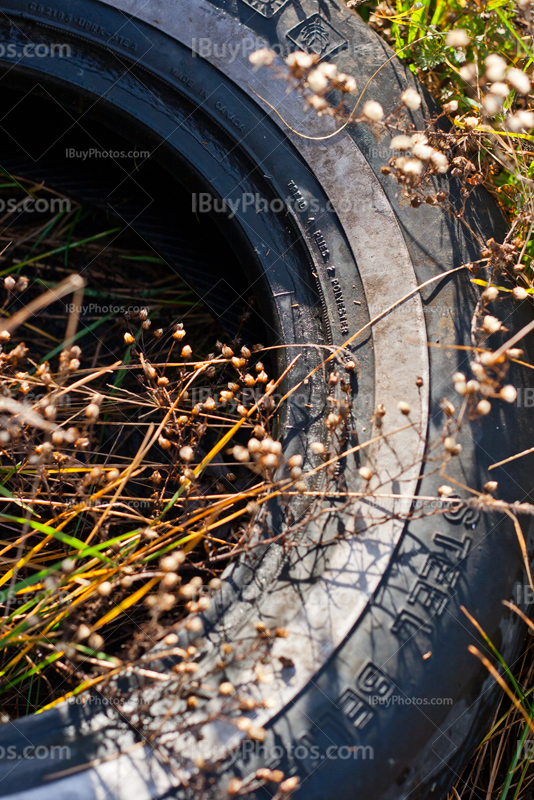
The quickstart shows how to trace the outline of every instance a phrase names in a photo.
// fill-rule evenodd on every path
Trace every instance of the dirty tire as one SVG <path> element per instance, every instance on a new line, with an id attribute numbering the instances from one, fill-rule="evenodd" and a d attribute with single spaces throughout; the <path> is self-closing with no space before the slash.
<path id="1" fill-rule="evenodd" d="M 525 631 L 500 603 L 524 583 L 521 555 L 511 521 L 501 514 L 482 513 L 462 502 L 469 495 L 461 488 L 452 511 L 417 509 L 409 523 L 398 520 L 393 495 L 433 497 L 443 482 L 431 457 L 444 423 L 439 403 L 445 397 L 458 406 L 451 379 L 456 370 L 468 372 L 468 354 L 449 345 L 469 345 L 471 319 L 478 292 L 463 269 L 416 292 L 338 354 L 338 371 L 352 358 L 352 416 L 344 449 L 377 435 L 370 418 L 377 403 L 385 404 L 384 434 L 405 427 L 390 440 L 343 458 L 330 495 L 311 507 L 271 508 L 258 525 L 259 536 L 273 537 L 292 522 L 291 547 L 267 543 L 228 568 L 218 600 L 203 622 L 207 638 L 201 669 L 207 674 L 219 658 L 221 641 L 246 651 L 256 634 L 256 622 L 290 631 L 273 643 L 274 680 L 255 684 L 259 708 L 255 721 L 267 731 L 261 746 L 238 742 L 235 727 L 217 720 L 203 726 L 201 740 L 174 731 L 186 712 L 180 700 L 167 723 L 168 741 L 137 747 L 139 728 L 154 732 L 168 709 L 166 689 L 138 688 L 151 713 L 139 710 L 130 718 L 97 702 L 67 704 L 0 728 L 0 749 L 40 747 L 41 758 L 0 759 L 0 794 L 23 798 L 222 798 L 231 777 L 247 777 L 262 765 L 299 776 L 304 800 L 389 800 L 442 798 L 458 775 L 489 720 L 496 700 L 493 682 L 467 648 L 471 642 L 485 648 L 459 607 L 470 609 L 509 663 L 516 659 Z M 323 141 L 312 139 L 333 133 L 334 124 L 303 111 L 303 101 L 265 69 L 252 73 L 247 55 L 267 43 L 281 54 L 308 47 L 358 79 L 358 92 L 392 52 L 357 16 L 333 0 L 318 5 L 310 0 L 229 0 L 218 7 L 203 0 L 53 0 L 53 4 L 0 0 L 2 122 L 2 166 L 19 175 L 31 176 L 120 217 L 148 241 L 200 293 L 232 334 L 238 329 L 244 308 L 250 306 L 249 324 L 274 350 L 279 373 L 298 355 L 288 385 L 304 380 L 323 358 L 381 312 L 427 280 L 479 256 L 477 237 L 502 236 L 502 222 L 490 197 L 478 190 L 468 207 L 468 228 L 439 207 L 408 207 L 398 198 L 398 185 L 379 171 L 388 159 L 388 139 L 359 124 Z M 481 491 L 491 464 L 534 444 L 531 414 L 521 402 L 508 407 L 494 401 L 489 417 L 464 425 L 461 454 L 447 469 L 452 479 Z M 287 453 L 301 452 L 310 466 L 320 463 L 308 444 L 325 436 L 328 391 L 321 368 L 293 395 L 277 425 Z M 424 99 L 417 126 L 436 109 L 400 61 L 392 60 L 376 75 L 366 93 L 390 111 L 407 85 L 414 85 Z M 534 456 L 492 471 L 504 500 L 530 500 Z M 111 160 L 84 162 L 65 153 L 107 145 L 153 153 L 134 173 Z M 334 490 L 362 492 L 358 468 L 369 463 L 383 498 L 347 504 Z M 189 194 L 202 192 L 234 204 L 236 214 L 192 214 Z M 28 40 L 36 44 L 68 43 L 69 57 L 14 58 L 7 45 L 19 51 Z M 241 662 L 211 675 L 208 684 L 227 679 L 238 687 L 247 677 Z M 498 310 L 513 331 L 529 316 L 529 307 L 504 308 Z M 439 182 L 459 208 L 459 186 L 445 177 Z M 531 378 L 514 366 L 509 381 L 525 388 Z M 244 194 L 272 202 L 267 211 L 242 202 Z M 272 784 L 249 794 L 265 799 L 276 793 Z M 411 428 L 396 406 L 400 400 L 409 403 Z M 202 710 L 217 715 L 223 706 L 214 698 Z M 195 754 L 211 765 L 208 771 L 195 767 Z M 59 761 L 57 748 L 67 746 L 70 755 Z"/>

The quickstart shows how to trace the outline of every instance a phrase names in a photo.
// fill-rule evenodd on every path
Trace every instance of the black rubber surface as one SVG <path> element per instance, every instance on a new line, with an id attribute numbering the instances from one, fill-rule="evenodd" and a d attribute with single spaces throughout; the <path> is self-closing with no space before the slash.
<path id="1" fill-rule="evenodd" d="M 346 322 L 341 318 L 327 278 L 314 269 L 314 223 L 298 221 L 296 214 L 256 214 L 253 208 L 233 219 L 198 220 L 190 213 L 189 192 L 208 191 L 229 199 L 244 191 L 271 199 L 288 197 L 288 176 L 324 209 L 328 199 L 324 188 L 277 125 L 231 79 L 160 31 L 94 0 L 55 0 L 54 4 L 0 0 L 0 43 L 68 42 L 72 48 L 70 59 L 46 58 L 16 62 L 0 56 L 1 78 L 0 162 L 9 172 L 32 177 L 119 216 L 134 228 L 198 290 L 232 334 L 237 330 L 251 294 L 256 298 L 249 324 L 271 344 L 340 344 L 370 318 L 358 267 L 340 220 L 332 210 L 321 215 L 321 228 L 346 299 Z M 266 765 L 301 777 L 304 800 L 441 798 L 457 776 L 489 719 L 496 698 L 485 671 L 466 649 L 472 641 L 482 647 L 459 608 L 463 604 L 475 615 L 510 664 L 516 657 L 525 632 L 500 604 L 523 578 L 521 557 L 513 527 L 503 515 L 471 513 L 464 505 L 456 513 L 410 521 L 372 599 L 346 639 L 294 699 L 269 722 L 265 749 L 229 760 L 208 780 L 197 776 L 189 789 L 177 789 L 179 797 L 222 797 L 227 780 Z M 399 222 L 420 283 L 479 254 L 475 238 L 438 208 L 408 208 L 398 200 L 396 184 L 379 173 L 387 158 L 387 137 L 381 145 L 367 127 L 354 127 L 350 133 L 381 182 Z M 461 459 L 448 470 L 458 481 L 481 490 L 489 464 L 534 444 L 529 409 L 494 403 L 492 413 L 466 430 Z M 208 622 L 220 639 L 225 629 L 235 637 L 256 606 L 268 617 L 270 586 L 288 579 L 283 552 L 269 547 L 228 574 L 226 590 Z M 89 732 L 81 723 L 94 713 L 78 705 L 0 727 L 0 747 L 27 742 L 51 746 L 68 740 L 72 753 L 68 768 L 84 764 L 112 749 L 104 733 Z M 328 58 L 363 84 L 391 53 L 357 16 L 329 2 L 321 5 L 322 25 L 329 28 Z M 423 291 L 427 341 L 469 345 L 471 317 L 477 295 L 464 271 Z M 271 44 L 294 50 L 302 22 L 317 14 L 316 3 L 274 5 L 271 19 L 240 0 L 227 0 L 220 13 L 232 15 Z M 321 420 L 327 408 L 325 382 L 319 372 L 307 385 L 307 403 L 292 402 L 279 425 L 287 452 L 302 451 L 311 462 L 308 443 L 324 435 Z M 73 794 L 63 781 L 46 779 L 59 770 L 56 761 L 45 759 L 28 764 L 0 761 L 0 794 L 45 798 Z M 454 400 L 452 373 L 467 370 L 467 357 L 460 351 L 430 347 L 430 446 L 439 436 L 443 422 L 438 403 L 444 396 Z M 353 385 L 353 436 L 364 441 L 375 403 L 373 346 L 370 335 L 352 348 L 360 368 Z M 134 173 L 112 163 L 90 165 L 64 157 L 67 148 L 110 147 L 149 149 L 154 155 Z M 531 501 L 533 456 L 495 471 L 500 498 Z M 378 74 L 373 95 L 386 109 L 395 107 L 400 89 L 414 78 L 395 60 Z M 469 207 L 471 230 L 498 239 L 503 224 L 490 198 L 480 191 Z M 530 316 L 530 307 L 500 308 L 509 329 L 517 329 Z M 434 496 L 442 480 L 429 463 L 420 483 L 419 494 Z M 322 355 L 304 347 L 293 380 L 305 376 Z M 342 466 L 347 489 L 361 486 L 354 457 Z M 356 757 L 331 759 L 324 756 L 330 747 L 356 748 Z M 406 698 L 450 698 L 453 705 L 406 703 Z M 531 376 L 515 367 L 509 381 L 517 386 L 528 386 Z M 281 371 L 299 350 L 279 351 L 277 367 Z M 110 723 L 127 742 L 130 726 L 110 716 Z M 198 14 L 195 2 L 176 4 L 177 14 Z M 278 531 L 286 511 L 273 509 L 269 525 Z M 321 581 L 322 550 L 318 544 L 313 580 Z M 77 776 L 76 793 L 86 774 L 87 797 L 92 797 L 88 771 Z M 239 125 L 220 110 L 239 107 Z M 346 525 L 351 510 L 338 510 L 340 525 Z M 301 310 L 294 313 L 285 298 L 289 293 Z M 385 706 L 376 699 L 405 698 Z M 274 790 L 264 789 L 257 797 L 273 796 Z M 459 204 L 459 186 L 449 186 Z M 106 797 L 120 796 L 115 786 Z M 28 122 L 38 116 L 38 130 Z"/>

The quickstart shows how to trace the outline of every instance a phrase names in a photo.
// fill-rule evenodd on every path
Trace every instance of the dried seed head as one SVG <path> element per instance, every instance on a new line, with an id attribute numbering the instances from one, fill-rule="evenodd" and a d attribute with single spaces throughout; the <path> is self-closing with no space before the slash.
<path id="1" fill-rule="evenodd" d="M 515 402 L 517 395 L 517 391 L 514 386 L 510 385 L 506 385 L 500 390 L 499 394 L 500 398 L 506 402 L 511 403 Z"/>
<path id="2" fill-rule="evenodd" d="M 446 38 L 446 42 L 447 46 L 457 48 L 463 48 L 468 46 L 470 42 L 469 36 L 465 30 L 461 28 L 457 28 L 448 32 Z"/>
<path id="3" fill-rule="evenodd" d="M 416 90 L 410 87 L 404 91 L 401 95 L 401 101 L 407 108 L 411 110 L 415 110 L 419 108 L 422 101 L 420 96 Z"/>
<path id="4" fill-rule="evenodd" d="M 287 779 L 280 784 L 280 791 L 283 795 L 287 795 L 294 791 L 298 786 L 300 782 L 300 778 L 298 776 L 294 776 Z"/>
<path id="5" fill-rule="evenodd" d="M 232 450 L 232 454 L 235 459 L 240 462 L 244 462 L 249 461 L 250 458 L 248 449 L 239 445 L 235 445 Z"/>
<path id="6" fill-rule="evenodd" d="M 108 581 L 103 581 L 97 588 L 97 593 L 102 597 L 106 597 L 110 595 L 112 591 L 112 584 Z"/>
<path id="7" fill-rule="evenodd" d="M 229 782 L 227 788 L 227 794 L 231 797 L 237 795 L 240 791 L 243 785 L 243 781 L 237 778 L 232 778 Z M 248 58 L 250 59 L 254 55 L 254 53 Z"/>
<path id="8" fill-rule="evenodd" d="M 135 343 L 135 338 L 131 333 L 127 332 L 124 335 L 124 340 L 127 345 L 130 345 Z"/>
<path id="9" fill-rule="evenodd" d="M 89 647 L 96 651 L 100 651 L 104 645 L 104 640 L 102 636 L 97 633 L 92 633 L 88 641 Z"/>
<path id="10" fill-rule="evenodd" d="M 469 380 L 466 385 L 465 389 L 465 393 L 471 395 L 477 393 L 480 389 L 480 383 L 476 380 Z"/>
<path id="11" fill-rule="evenodd" d="M 455 407 L 454 406 L 449 400 L 445 399 L 443 399 L 440 405 L 445 414 L 450 417 L 454 416 L 455 411 Z"/>
<path id="12" fill-rule="evenodd" d="M 268 380 L 268 376 L 266 372 L 262 370 L 257 376 L 257 381 L 261 383 L 267 383 Z"/>
<path id="13" fill-rule="evenodd" d="M 370 121 L 377 122 L 381 120 L 384 116 L 384 112 L 382 107 L 379 102 L 373 101 L 367 101 L 364 105 L 363 109 L 363 113 Z"/>
<path id="14" fill-rule="evenodd" d="M 71 574 L 75 570 L 76 566 L 76 562 L 71 558 L 67 558 L 62 561 L 61 566 L 62 571 L 66 574 Z"/>
<path id="15" fill-rule="evenodd" d="M 179 454 L 181 459 L 187 462 L 193 461 L 194 455 L 194 449 L 190 446 L 185 446 L 180 449 Z"/>
<path id="16" fill-rule="evenodd" d="M 486 71 L 485 72 L 487 80 L 491 82 L 502 81 L 505 77 L 507 62 L 500 56 L 496 54 L 490 54 L 485 60 Z"/>
<path id="17" fill-rule="evenodd" d="M 411 137 L 404 135 L 398 135 L 393 138 L 390 143 L 389 148 L 393 150 L 402 150 L 400 151 L 408 150 L 412 148 L 413 144 Z"/>
<path id="18" fill-rule="evenodd" d="M 180 579 L 178 575 L 174 572 L 167 572 L 164 576 L 161 581 L 161 586 L 167 590 L 171 590 L 179 583 Z"/>
<path id="19" fill-rule="evenodd" d="M 398 408 L 401 413 L 405 415 L 409 415 L 411 410 L 409 404 L 403 401 L 399 401 L 397 405 Z"/>
<path id="20" fill-rule="evenodd" d="M 275 52 L 267 48 L 262 48 L 252 52 L 249 56 L 249 61 L 253 66 L 255 71 L 261 67 L 266 66 L 270 66 L 273 62 L 275 56 Z"/>
<path id="21" fill-rule="evenodd" d="M 295 454 L 289 458 L 287 463 L 289 468 L 300 467 L 302 466 L 303 460 L 303 456 L 299 454 Z"/>
<path id="22" fill-rule="evenodd" d="M 490 413 L 491 409 L 491 404 L 487 399 L 483 399 L 476 405 L 476 410 L 479 415 L 484 416 Z"/>
<path id="23" fill-rule="evenodd" d="M 247 732 L 249 737 L 254 740 L 263 742 L 266 737 L 266 733 L 265 729 L 257 725 L 253 724 L 249 728 Z"/>
<path id="24" fill-rule="evenodd" d="M 234 354 L 234 351 L 227 345 L 223 345 L 222 350 L 222 354 L 225 358 L 230 359 L 231 359 Z"/>
<path id="25" fill-rule="evenodd" d="M 186 345 L 182 348 L 181 353 L 181 357 L 186 358 L 190 358 L 192 354 L 192 348 L 188 345 Z"/>
<path id="26" fill-rule="evenodd" d="M 99 417 L 100 410 L 99 406 L 95 403 L 91 403 L 85 408 L 84 414 L 89 421 L 95 421 Z"/>
<path id="27" fill-rule="evenodd" d="M 522 71 L 516 68 L 509 68 L 506 73 L 506 78 L 508 81 L 519 94 L 525 95 L 529 93 L 531 88 L 531 82 L 528 76 Z"/>
<path id="28" fill-rule="evenodd" d="M 11 276 L 7 276 L 4 280 L 4 284 L 5 288 L 9 291 L 14 291 L 16 284 L 16 280 Z"/>
<path id="29" fill-rule="evenodd" d="M 165 450 L 171 449 L 170 448 L 172 444 L 168 439 L 167 439 L 163 436 L 161 434 L 158 438 L 158 443 L 161 448 Z"/>
<path id="30" fill-rule="evenodd" d="M 325 447 L 323 443 L 318 441 L 311 443 L 310 447 L 313 453 L 317 455 L 321 455 L 325 453 Z"/>
<path id="31" fill-rule="evenodd" d="M 186 331 L 182 328 L 177 328 L 172 335 L 175 340 L 180 341 L 185 337 L 186 333 Z"/>
<path id="32" fill-rule="evenodd" d="M 298 480 L 301 478 L 302 474 L 302 469 L 299 467 L 293 467 L 290 472 L 290 476 L 292 480 Z"/>
<path id="33" fill-rule="evenodd" d="M 515 300 L 517 300 L 521 301 L 527 298 L 528 296 L 528 292 L 522 287 L 515 287 L 512 291 L 512 295 Z"/>
<path id="34" fill-rule="evenodd" d="M 294 490 L 300 493 L 302 493 L 306 492 L 308 487 L 304 481 L 298 481 L 293 486 Z"/>
<path id="35" fill-rule="evenodd" d="M 362 466 L 358 471 L 361 477 L 366 481 L 370 481 L 373 475 L 372 471 L 369 467 L 365 466 Z"/>
<path id="36" fill-rule="evenodd" d="M 496 481 L 487 481 L 483 487 L 485 492 L 488 494 L 493 494 L 496 490 L 498 487 L 498 482 Z"/>
<path id="37" fill-rule="evenodd" d="M 181 551 L 177 551 L 169 555 L 162 557 L 160 561 L 160 567 L 162 571 L 167 572 L 175 572 L 179 567 L 185 560 L 185 554 Z"/>
<path id="38" fill-rule="evenodd" d="M 457 444 L 453 437 L 446 437 L 444 441 L 444 447 L 447 452 L 451 453 L 455 451 L 457 447 Z"/>
<path id="39" fill-rule="evenodd" d="M 445 497 L 449 496 L 453 493 L 453 489 L 449 486 L 447 485 L 443 485 L 438 488 L 438 495 Z"/>
<path id="40" fill-rule="evenodd" d="M 86 639 L 91 635 L 91 631 L 89 627 L 85 624 L 81 624 L 77 629 L 75 637 L 76 641 L 82 641 Z"/>

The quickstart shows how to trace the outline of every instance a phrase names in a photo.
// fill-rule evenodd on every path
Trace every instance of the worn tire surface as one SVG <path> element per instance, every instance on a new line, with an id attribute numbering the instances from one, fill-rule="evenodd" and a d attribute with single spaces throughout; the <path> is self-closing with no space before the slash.
<path id="1" fill-rule="evenodd" d="M 443 481 L 430 455 L 444 425 L 439 403 L 445 396 L 458 406 L 451 379 L 456 370 L 468 371 L 468 354 L 449 345 L 468 345 L 476 293 L 465 269 L 417 291 L 338 354 L 339 370 L 349 357 L 358 362 L 351 386 L 353 406 L 346 448 L 377 435 L 370 418 L 378 401 L 387 407 L 382 432 L 406 429 L 344 460 L 330 490 L 362 492 L 358 468 L 369 463 L 383 499 L 372 502 L 328 496 L 312 507 L 271 508 L 259 527 L 268 539 L 292 524 L 291 546 L 268 544 L 229 569 L 213 610 L 203 621 L 207 639 L 200 667 L 207 675 L 219 659 L 221 641 L 244 653 L 256 636 L 255 623 L 288 628 L 289 638 L 274 640 L 272 681 L 253 685 L 259 705 L 254 720 L 267 730 L 266 741 L 252 749 L 219 714 L 225 709 L 215 694 L 197 713 L 213 714 L 198 738 L 175 729 L 184 716 L 184 700 L 171 705 L 169 688 L 138 687 L 142 703 L 129 717 L 97 703 L 68 704 L 0 728 L 0 748 L 46 747 L 47 755 L 30 761 L 0 759 L 0 794 L 22 798 L 74 798 L 223 797 L 230 777 L 247 777 L 262 765 L 300 776 L 299 796 L 309 800 L 442 798 L 460 772 L 495 708 L 494 682 L 467 649 L 472 641 L 485 648 L 459 607 L 471 611 L 510 664 L 517 657 L 525 630 L 500 604 L 524 581 L 521 555 L 511 520 L 500 514 L 481 513 L 459 502 L 449 513 L 421 514 L 404 524 L 397 495 L 433 497 Z M 388 138 L 357 124 L 325 140 L 336 126 L 303 110 L 303 102 L 266 68 L 253 73 L 247 55 L 267 42 L 283 56 L 293 49 L 311 49 L 357 79 L 359 91 L 392 53 L 356 15 L 334 0 L 231 0 L 215 5 L 203 0 L 55 0 L 51 3 L 0 0 L 2 166 L 17 174 L 32 176 L 123 218 L 197 288 L 232 333 L 250 296 L 256 296 L 251 322 L 275 349 L 278 371 L 299 355 L 288 385 L 304 379 L 335 346 L 341 346 L 370 319 L 431 278 L 479 256 L 479 241 L 503 230 L 491 198 L 478 190 L 469 206 L 467 228 L 438 207 L 411 208 L 400 201 L 396 183 L 379 172 L 388 159 Z M 534 444 L 528 408 L 494 402 L 490 416 L 464 426 L 461 454 L 447 470 L 459 483 L 481 490 L 492 463 Z M 290 400 L 278 424 L 287 453 L 302 452 L 310 465 L 319 464 L 308 443 L 326 436 L 323 420 L 328 406 L 323 370 L 317 371 Z M 374 78 L 365 95 L 392 110 L 405 86 L 414 85 L 424 98 L 415 125 L 436 109 L 399 60 L 392 60 Z M 135 173 L 111 161 L 90 166 L 64 152 L 110 142 L 150 149 L 153 155 Z M 494 471 L 503 500 L 530 500 L 534 462 L 533 455 Z M 199 190 L 238 204 L 237 214 L 198 219 L 183 198 Z M 7 46 L 28 43 L 69 43 L 70 57 L 10 57 Z M 250 679 L 245 660 L 209 675 L 209 684 L 228 679 L 237 687 Z M 509 307 L 495 306 L 511 331 L 529 319 L 529 305 Z M 137 746 L 139 729 L 155 732 L 166 716 L 165 759 L 161 744 Z M 244 206 L 243 194 L 285 202 L 283 214 Z M 526 388 L 531 377 L 514 367 L 509 381 Z M 459 186 L 444 177 L 441 183 L 458 206 Z M 399 400 L 409 402 L 411 428 L 396 406 Z M 54 759 L 54 746 L 69 746 L 68 761 Z M 250 792 L 259 798 L 275 795 L 273 785 Z M 199 755 L 212 768 L 198 770 Z M 208 239 L 222 236 L 216 252 Z"/>

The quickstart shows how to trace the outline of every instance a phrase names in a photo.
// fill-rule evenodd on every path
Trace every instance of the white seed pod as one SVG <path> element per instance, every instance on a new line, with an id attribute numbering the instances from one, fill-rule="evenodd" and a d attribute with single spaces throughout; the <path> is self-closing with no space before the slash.
<path id="1" fill-rule="evenodd" d="M 507 64 L 505 60 L 500 56 L 496 54 L 490 54 L 485 60 L 485 65 L 486 69 L 485 74 L 488 81 L 493 82 L 501 81 L 505 78 Z"/>
<path id="2" fill-rule="evenodd" d="M 485 333 L 489 335 L 497 332 L 502 328 L 502 323 L 495 317 L 491 315 L 485 315 L 483 322 L 482 327 Z"/>
<path id="3" fill-rule="evenodd" d="M 423 164 L 420 160 L 416 159 L 406 159 L 401 167 L 401 171 L 405 174 L 409 176 L 418 176 L 422 174 L 423 170 Z"/>
<path id="4" fill-rule="evenodd" d="M 175 340 L 180 341 L 186 336 L 186 332 L 183 328 L 178 328 L 172 335 L 172 336 Z"/>
<path id="5" fill-rule="evenodd" d="M 165 450 L 166 450 L 170 449 L 172 444 L 170 440 L 166 439 L 162 434 L 158 438 L 158 443 L 161 448 Z"/>
<path id="6" fill-rule="evenodd" d="M 290 476 L 292 480 L 299 480 L 302 476 L 302 469 L 299 467 L 293 467 L 290 471 Z"/>
<path id="7" fill-rule="evenodd" d="M 95 403 L 90 403 L 84 411 L 84 415 L 90 420 L 93 421 L 97 419 L 99 415 L 100 411 L 99 406 Z"/>
<path id="8" fill-rule="evenodd" d="M 327 101 L 322 97 L 314 93 L 307 101 L 310 106 L 321 116 L 324 112 L 330 109 Z"/>
<path id="9" fill-rule="evenodd" d="M 135 338 L 131 333 L 127 332 L 124 335 L 124 340 L 127 345 L 130 345 L 135 343 Z"/>
<path id="10" fill-rule="evenodd" d="M 337 66 L 332 63 L 326 62 L 318 65 L 315 71 L 319 71 L 329 80 L 333 80 L 337 75 Z"/>
<path id="11" fill-rule="evenodd" d="M 253 66 L 255 71 L 261 67 L 265 66 L 269 66 L 273 63 L 275 54 L 274 51 L 267 48 L 262 48 L 256 51 L 255 51 L 249 55 L 249 61 Z"/>
<path id="12" fill-rule="evenodd" d="M 466 31 L 462 28 L 458 28 L 448 32 L 446 38 L 446 42 L 447 46 L 457 48 L 463 48 L 468 46 L 470 42 L 470 38 Z"/>
<path id="13" fill-rule="evenodd" d="M 368 467 L 366 466 L 362 466 L 358 471 L 361 477 L 366 481 L 370 481 L 373 476 L 372 470 Z"/>
<path id="14" fill-rule="evenodd" d="M 295 483 L 293 488 L 294 488 L 296 492 L 302 493 L 306 492 L 308 487 L 304 481 L 299 481 Z"/>
<path id="15" fill-rule="evenodd" d="M 471 362 L 470 366 L 473 373 L 478 380 L 482 380 L 485 375 L 485 371 L 481 363 L 475 362 Z"/>
<path id="16" fill-rule="evenodd" d="M 65 558 L 61 563 L 61 567 L 62 571 L 66 574 L 70 574 L 74 571 L 76 567 L 76 563 L 73 559 L 69 558 Z"/>
<path id="17" fill-rule="evenodd" d="M 494 362 L 494 357 L 493 353 L 492 353 L 488 351 L 481 353 L 479 357 L 482 364 L 482 365 L 487 366 L 492 366 Z"/>
<path id="18" fill-rule="evenodd" d="M 447 485 L 443 485 L 438 488 L 438 495 L 445 497 L 449 496 L 453 493 L 453 489 L 449 486 Z"/>
<path id="19" fill-rule="evenodd" d="M 430 159 L 436 171 L 440 174 L 445 174 L 449 168 L 449 162 L 446 156 L 442 153 L 436 150 L 433 150 Z"/>
<path id="20" fill-rule="evenodd" d="M 453 382 L 465 382 L 466 378 L 465 374 L 460 372 L 457 372 L 453 374 L 452 378 Z"/>
<path id="21" fill-rule="evenodd" d="M 472 395 L 477 393 L 480 389 L 480 383 L 476 380 L 469 380 L 466 385 L 466 394 Z"/>
<path id="22" fill-rule="evenodd" d="M 457 446 L 457 444 L 453 437 L 446 437 L 444 441 L 444 447 L 447 452 L 452 453 L 455 449 Z"/>
<path id="23" fill-rule="evenodd" d="M 515 300 L 517 300 L 521 301 L 527 298 L 528 296 L 528 292 L 522 287 L 515 287 L 512 291 L 512 295 Z"/>
<path id="24" fill-rule="evenodd" d="M 469 117 L 465 117 L 463 121 L 466 128 L 469 129 L 474 129 L 478 126 L 479 122 L 478 118 L 474 116 L 467 116 Z"/>
<path id="25" fill-rule="evenodd" d="M 476 405 L 476 410 L 479 415 L 484 416 L 488 414 L 491 410 L 491 403 L 487 399 L 483 399 Z"/>
<path id="26" fill-rule="evenodd" d="M 415 143 L 412 148 L 412 155 L 424 161 L 429 161 L 434 151 L 434 149 L 428 145 L 420 143 Z"/>
<path id="27" fill-rule="evenodd" d="M 477 69 L 475 63 L 469 63 L 462 66 L 459 71 L 460 77 L 465 81 L 469 83 L 473 82 L 477 76 Z"/>
<path id="28" fill-rule="evenodd" d="M 301 51 L 297 51 L 289 54 L 285 60 L 290 68 L 297 67 L 304 69 L 308 69 L 312 67 L 316 62 L 318 58 L 314 58 L 314 55 L 308 54 Z"/>
<path id="29" fill-rule="evenodd" d="M 186 345 L 182 348 L 181 353 L 181 357 L 184 358 L 190 358 L 192 354 L 192 348 L 188 345 Z"/>
<path id="30" fill-rule="evenodd" d="M 232 453 L 234 459 L 240 462 L 245 462 L 250 460 L 250 455 L 248 449 L 239 445 L 233 446 Z"/>
<path id="31" fill-rule="evenodd" d="M 511 403 L 515 402 L 517 395 L 517 391 L 514 386 L 510 385 L 506 385 L 500 390 L 499 394 L 500 398 L 506 402 Z"/>
<path id="32" fill-rule="evenodd" d="M 249 441 L 247 446 L 250 453 L 253 454 L 260 452 L 261 448 L 261 444 L 259 440 L 253 437 Z"/>
<path id="33" fill-rule="evenodd" d="M 316 69 L 309 73 L 306 81 L 309 88 L 316 94 L 321 94 L 328 86 L 328 80 L 326 76 L 323 72 L 318 69 Z"/>
<path id="34" fill-rule="evenodd" d="M 482 299 L 486 302 L 491 302 L 497 299 L 498 295 L 499 295 L 499 291 L 496 287 L 492 286 L 488 286 L 482 293 Z"/>
<path id="35" fill-rule="evenodd" d="M 311 449 L 314 454 L 319 455 L 324 454 L 325 450 L 325 446 L 322 442 L 316 441 L 317 442 L 312 442 L 310 446 Z"/>
<path id="36" fill-rule="evenodd" d="M 382 107 L 379 102 L 373 101 L 367 101 L 364 105 L 363 110 L 363 114 L 370 120 L 376 122 L 380 121 L 384 116 L 384 112 Z"/>
<path id="37" fill-rule="evenodd" d="M 497 95 L 487 94 L 482 100 L 482 105 L 484 110 L 487 115 L 492 116 L 496 115 L 500 111 L 503 102 L 503 98 Z"/>
<path id="38" fill-rule="evenodd" d="M 164 576 L 161 581 L 161 586 L 166 590 L 171 590 L 177 585 L 179 581 L 179 577 L 176 573 L 171 571 L 172 572 L 167 572 Z"/>
<path id="39" fill-rule="evenodd" d="M 96 651 L 100 651 L 104 645 L 104 640 L 102 636 L 97 633 L 92 633 L 88 640 L 89 647 Z"/>
<path id="40" fill-rule="evenodd" d="M 299 454 L 295 454 L 289 458 L 287 463 L 289 468 L 300 467 L 302 466 L 303 460 L 303 456 Z"/>
<path id="41" fill-rule="evenodd" d="M 447 103 L 443 105 L 443 109 L 444 113 L 448 114 L 452 114 L 458 110 L 458 101 L 456 100 L 452 100 Z"/>
<path id="42" fill-rule="evenodd" d="M 75 637 L 76 641 L 82 641 L 86 639 L 91 635 L 91 631 L 89 627 L 85 624 L 81 624 L 77 629 Z"/>
<path id="43" fill-rule="evenodd" d="M 97 593 L 102 597 L 106 597 L 110 595 L 112 591 L 112 584 L 108 581 L 103 581 L 97 588 Z"/>
<path id="44" fill-rule="evenodd" d="M 409 404 L 403 401 L 399 401 L 397 405 L 397 407 L 401 413 L 405 415 L 409 415 L 411 410 Z"/>
<path id="45" fill-rule="evenodd" d="M 484 487 L 483 487 L 485 492 L 489 494 L 493 494 L 496 490 L 498 487 L 498 482 L 496 481 L 489 481 L 485 483 Z"/>
<path id="46" fill-rule="evenodd" d="M 187 462 L 193 461 L 194 455 L 194 449 L 190 446 L 186 445 L 180 449 L 179 454 L 181 459 Z"/>
<path id="47" fill-rule="evenodd" d="M 185 623 L 185 627 L 192 633 L 199 633 L 203 631 L 204 626 L 201 619 L 198 617 L 194 617 L 193 619 L 189 620 Z"/>
<path id="48" fill-rule="evenodd" d="M 403 151 L 411 149 L 413 143 L 410 136 L 405 135 L 399 135 L 392 138 L 390 143 L 389 148 L 393 150 L 399 150 Z"/>
<path id="49" fill-rule="evenodd" d="M 508 85 L 502 81 L 498 81 L 493 83 L 490 87 L 489 91 L 493 94 L 497 95 L 503 98 L 507 97 L 510 93 L 510 89 Z"/>
<path id="50" fill-rule="evenodd" d="M 279 465 L 279 459 L 274 453 L 268 453 L 262 457 L 261 461 L 264 466 L 271 469 L 276 469 Z"/>
<path id="51" fill-rule="evenodd" d="M 526 110 L 522 110 L 507 119 L 507 128 L 513 132 L 529 131 L 534 127 L 534 113 Z"/>
<path id="52" fill-rule="evenodd" d="M 357 86 L 356 81 L 353 77 L 348 75 L 344 73 L 338 73 L 335 79 L 335 86 L 343 92 L 348 93 L 352 93 L 356 91 Z"/>
<path id="53" fill-rule="evenodd" d="M 417 110 L 421 105 L 422 100 L 418 92 L 414 88 L 410 87 L 401 94 L 401 101 L 408 109 L 413 110 Z"/>
<path id="54" fill-rule="evenodd" d="M 511 68 L 507 70 L 506 75 L 507 80 L 518 93 L 525 95 L 529 93 L 531 88 L 531 82 L 528 76 L 520 70 L 516 68 Z"/>
<path id="55" fill-rule="evenodd" d="M 7 276 L 4 280 L 4 284 L 5 288 L 9 291 L 13 291 L 15 288 L 16 284 L 16 280 L 11 276 Z"/>
<path id="56" fill-rule="evenodd" d="M 219 689 L 219 693 L 224 696 L 232 696 L 235 692 L 235 687 L 229 682 L 227 681 L 220 684 Z"/>
<path id="57" fill-rule="evenodd" d="M 523 357 L 524 353 L 525 352 L 521 349 L 517 348 L 511 348 L 506 351 L 506 356 L 511 359 L 520 359 Z"/>

